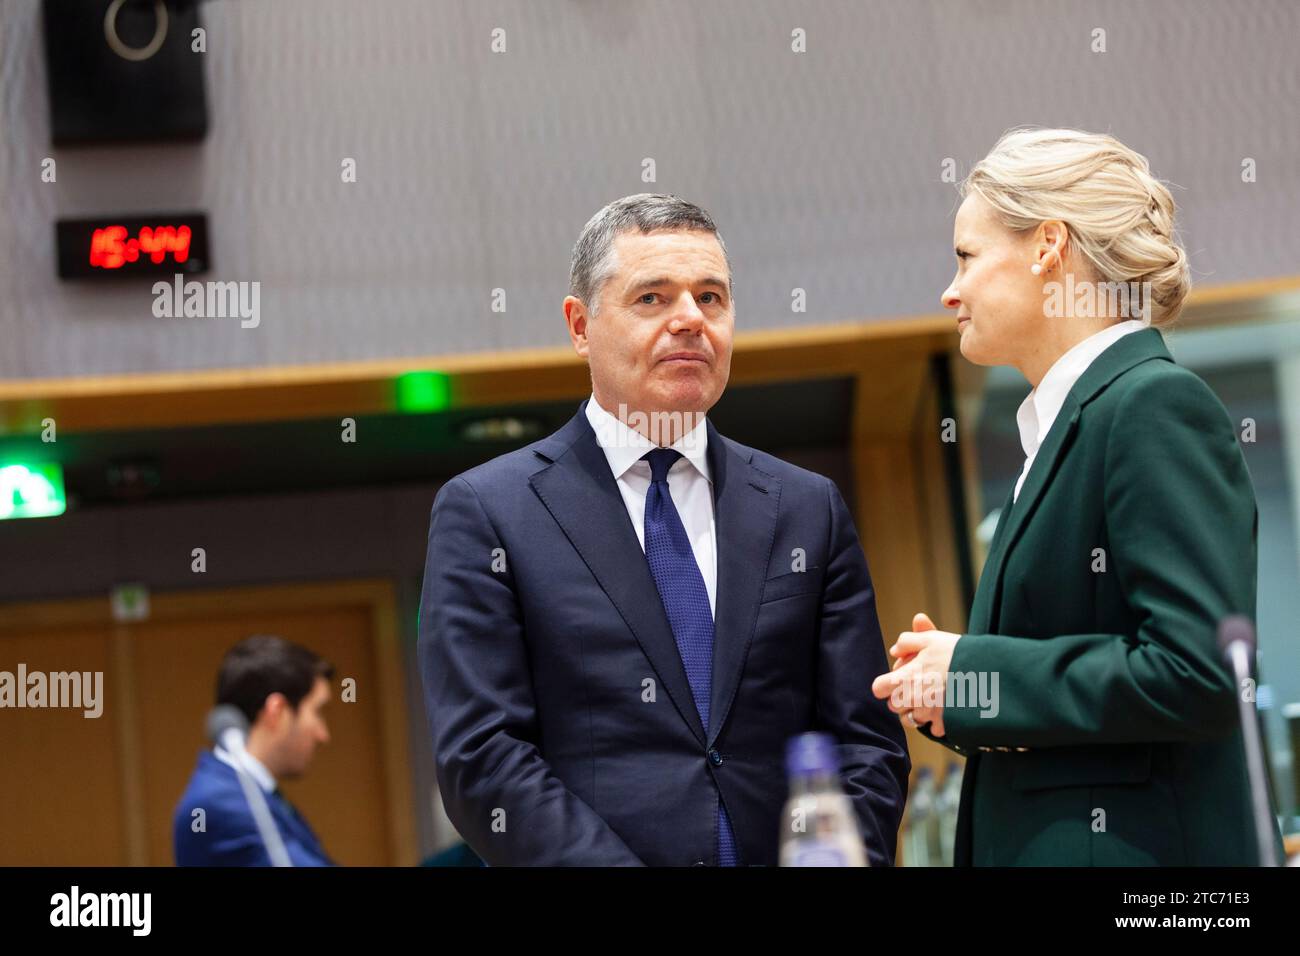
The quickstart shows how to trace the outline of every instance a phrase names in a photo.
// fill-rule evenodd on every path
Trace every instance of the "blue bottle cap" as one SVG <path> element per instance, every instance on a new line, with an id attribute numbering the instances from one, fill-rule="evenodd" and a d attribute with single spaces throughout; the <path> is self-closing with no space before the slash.
<path id="1" fill-rule="evenodd" d="M 829 734 L 812 732 L 799 735 L 790 739 L 787 744 L 786 761 L 788 773 L 792 777 L 801 777 L 822 774 L 835 775 L 839 770 L 839 763 L 834 740 Z"/>

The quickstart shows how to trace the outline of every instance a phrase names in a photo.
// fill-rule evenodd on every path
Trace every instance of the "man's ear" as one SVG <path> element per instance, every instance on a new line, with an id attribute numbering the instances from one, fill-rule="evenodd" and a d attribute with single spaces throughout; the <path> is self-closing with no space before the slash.
<path id="1" fill-rule="evenodd" d="M 579 356 L 586 358 L 588 354 L 587 324 L 589 320 L 589 315 L 585 304 L 577 297 L 570 295 L 563 300 L 563 309 L 572 345 Z"/>
<path id="2" fill-rule="evenodd" d="M 264 721 L 269 728 L 273 729 L 278 728 L 283 720 L 285 713 L 291 709 L 287 698 L 282 692 L 273 692 L 267 696 L 258 720 Z"/>

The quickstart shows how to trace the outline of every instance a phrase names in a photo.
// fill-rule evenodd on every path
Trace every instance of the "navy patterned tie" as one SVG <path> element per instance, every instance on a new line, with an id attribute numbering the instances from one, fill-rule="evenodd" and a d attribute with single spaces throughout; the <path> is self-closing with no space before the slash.
<path id="1" fill-rule="evenodd" d="M 682 454 L 674 449 L 656 448 L 642 457 L 650 464 L 652 477 L 646 500 L 644 524 L 645 554 L 668 618 L 700 718 L 707 734 L 709 721 L 714 634 L 714 622 L 705 582 L 694 557 L 690 542 L 672 499 L 667 481 L 668 470 Z M 734 835 L 728 816 L 719 796 L 718 811 L 718 857 L 721 866 L 736 866 L 738 861 Z"/>

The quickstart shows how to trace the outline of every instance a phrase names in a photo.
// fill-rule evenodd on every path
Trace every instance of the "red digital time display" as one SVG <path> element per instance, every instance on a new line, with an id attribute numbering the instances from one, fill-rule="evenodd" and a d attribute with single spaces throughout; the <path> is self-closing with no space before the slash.
<path id="1" fill-rule="evenodd" d="M 55 224 L 59 276 L 66 279 L 110 275 L 128 275 L 169 276 L 178 272 L 192 274 L 209 270 L 206 215 L 199 213 L 170 213 L 73 220 L 60 220 Z"/>
<path id="2" fill-rule="evenodd" d="M 193 231 L 189 225 L 152 227 L 144 225 L 135 236 L 129 236 L 125 226 L 116 224 L 93 230 L 89 252 L 89 266 L 107 269 L 116 269 L 137 261 L 141 254 L 147 255 L 154 264 L 163 263 L 170 254 L 176 264 L 188 261 Z"/>

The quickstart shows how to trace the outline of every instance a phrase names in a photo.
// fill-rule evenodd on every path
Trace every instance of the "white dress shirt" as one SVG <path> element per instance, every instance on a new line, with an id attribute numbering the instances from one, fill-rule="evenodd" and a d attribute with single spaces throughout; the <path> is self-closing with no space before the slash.
<path id="1" fill-rule="evenodd" d="M 705 420 L 702 416 L 697 426 L 669 446 L 683 455 L 669 469 L 667 481 L 673 503 L 681 519 L 707 590 L 711 611 L 716 615 L 717 552 L 711 476 L 706 454 L 708 434 Z M 651 481 L 650 463 L 639 459 L 658 446 L 599 405 L 593 393 L 586 406 L 586 416 L 607 459 L 643 551 L 645 503 Z"/>
<path id="2" fill-rule="evenodd" d="M 1019 494 L 1041 446 L 1059 413 L 1070 390 L 1091 364 L 1109 347 L 1126 335 L 1149 327 L 1142 319 L 1133 319 L 1118 322 L 1076 344 L 1056 361 L 1019 407 L 1016 415 L 1022 447 L 1027 457 L 1015 487 L 1013 500 L 1018 500 Z"/>
<path id="3" fill-rule="evenodd" d="M 245 750 L 243 754 L 242 769 L 249 773 L 267 794 L 273 793 L 276 788 L 276 782 L 273 776 L 259 760 Z M 238 770 L 242 767 L 237 765 L 233 756 L 220 746 L 215 746 L 212 753 L 219 760 Z"/>

